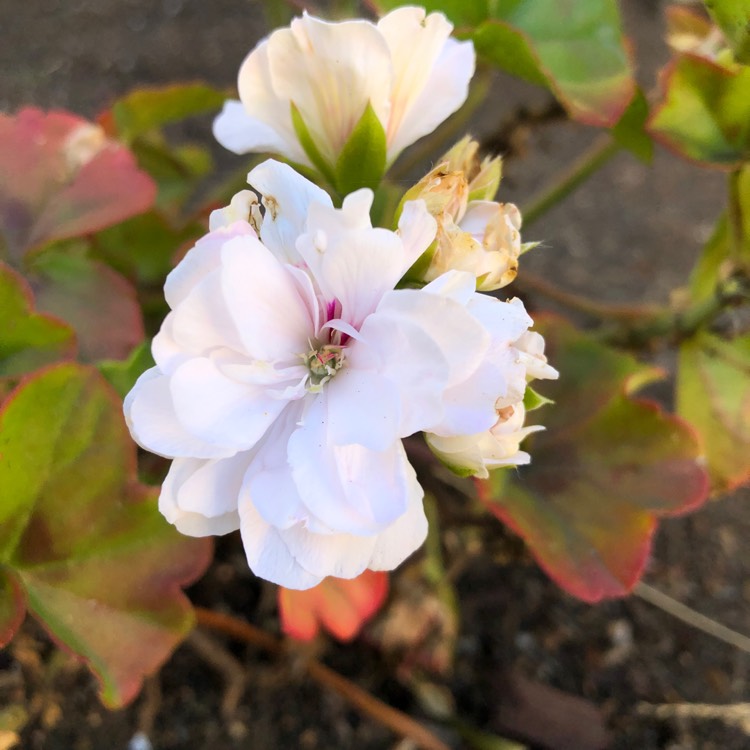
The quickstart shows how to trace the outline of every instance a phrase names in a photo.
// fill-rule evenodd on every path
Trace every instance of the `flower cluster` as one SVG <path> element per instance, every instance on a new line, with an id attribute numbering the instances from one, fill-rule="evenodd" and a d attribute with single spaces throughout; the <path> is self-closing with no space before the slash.
<path id="1" fill-rule="evenodd" d="M 307 589 L 328 576 L 353 578 L 366 569 L 391 570 L 423 543 L 427 528 L 421 488 L 401 439 L 422 431 L 437 457 L 460 474 L 485 476 L 490 468 L 529 462 L 519 443 L 535 427 L 524 427 L 524 396 L 529 379 L 557 377 L 544 358 L 542 342 L 520 300 L 502 301 L 476 291 L 505 284 L 518 256 L 520 218 L 515 210 L 490 201 L 500 179 L 493 162 L 473 168 L 474 146 L 462 141 L 460 166 L 447 159 L 443 171 L 455 175 L 456 194 L 440 197 L 438 209 L 422 183 L 404 197 L 395 230 L 371 226 L 372 190 L 365 188 L 349 193 L 337 209 L 328 193 L 281 162 L 269 160 L 252 170 L 247 179 L 258 194 L 242 190 L 227 208 L 212 213 L 209 230 L 168 277 L 164 294 L 171 309 L 152 345 L 156 366 L 142 375 L 125 401 L 126 420 L 137 443 L 173 461 L 160 495 L 160 510 L 183 534 L 222 534 L 240 528 L 249 563 L 255 574 L 290 588 Z M 235 133 L 247 147 L 269 149 L 305 162 L 286 120 L 290 101 L 301 113 L 320 153 L 333 160 L 351 132 L 357 110 L 372 105 L 387 132 L 390 159 L 414 138 L 426 133 L 462 102 L 473 65 L 472 47 L 446 38 L 451 28 L 443 16 L 408 7 L 387 15 L 377 26 L 363 21 L 328 24 L 306 16 L 262 42 L 243 63 L 239 90 L 252 122 Z M 466 258 L 448 247 L 453 224 L 482 247 Z M 419 284 L 403 282 L 425 257 L 439 258 Z M 232 104 L 217 121 L 217 131 L 226 135 Z M 343 86 L 365 97 L 344 107 Z M 263 141 L 258 134 L 261 117 L 274 136 Z M 473 184 L 485 200 L 469 201 Z"/>

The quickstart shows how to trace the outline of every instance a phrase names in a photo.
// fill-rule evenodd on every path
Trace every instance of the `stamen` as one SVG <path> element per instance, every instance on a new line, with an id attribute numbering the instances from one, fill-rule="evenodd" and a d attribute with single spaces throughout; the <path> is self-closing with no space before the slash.
<path id="1" fill-rule="evenodd" d="M 302 357 L 310 373 L 308 391 L 315 393 L 319 392 L 324 384 L 328 382 L 343 365 L 344 359 L 343 346 L 328 344 L 316 349 L 311 346 L 311 350 Z"/>

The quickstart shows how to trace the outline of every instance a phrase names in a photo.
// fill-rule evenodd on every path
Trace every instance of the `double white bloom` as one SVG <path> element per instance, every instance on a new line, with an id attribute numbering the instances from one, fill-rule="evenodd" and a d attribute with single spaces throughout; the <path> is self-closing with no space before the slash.
<path id="1" fill-rule="evenodd" d="M 257 152 L 276 153 L 303 165 L 314 166 L 299 138 L 292 119 L 292 105 L 296 108 L 324 162 L 333 167 L 367 107 L 371 106 L 386 135 L 386 161 L 389 165 L 405 147 L 432 131 L 465 101 L 476 61 L 472 44 L 449 38 L 452 26 L 441 13 L 426 14 L 423 8 L 402 7 L 384 16 L 376 25 L 363 19 L 331 23 L 306 15 L 293 21 L 290 28 L 276 30 L 250 53 L 240 68 L 238 85 L 241 102 L 229 101 L 214 124 L 214 134 L 221 144 L 236 153 Z"/>
<path id="2" fill-rule="evenodd" d="M 364 188 L 348 196 L 337 210 L 326 193 L 286 166 L 269 160 L 249 173 L 249 182 L 262 194 L 266 210 L 258 233 L 247 219 L 220 226 L 223 217 L 243 212 L 241 197 L 229 212 L 213 217 L 213 228 L 169 276 L 164 290 L 171 310 L 152 346 L 157 365 L 140 378 L 124 405 L 132 436 L 145 448 L 175 460 L 161 491 L 160 509 L 182 532 L 194 535 L 221 534 L 240 527 L 250 566 L 256 574 L 290 588 L 308 588 L 329 575 L 351 579 L 365 569 L 392 569 L 421 544 L 427 532 L 421 490 L 400 439 L 422 430 L 441 441 L 483 436 L 496 426 L 502 409 L 521 400 L 531 361 L 543 363 L 543 356 L 520 343 L 532 322 L 519 301 L 505 302 L 476 293 L 474 274 L 451 270 L 421 289 L 393 289 L 405 272 L 433 241 L 437 224 L 421 201 L 406 203 L 396 232 L 371 227 L 369 215 L 373 194 Z"/>

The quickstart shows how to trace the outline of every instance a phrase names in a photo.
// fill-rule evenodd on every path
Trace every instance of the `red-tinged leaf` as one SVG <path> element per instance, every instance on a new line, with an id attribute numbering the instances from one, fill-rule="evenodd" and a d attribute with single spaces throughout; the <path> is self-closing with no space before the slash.
<path id="1" fill-rule="evenodd" d="M 490 19 L 479 25 L 471 35 L 479 54 L 500 67 L 533 83 L 546 83 L 566 108 L 572 118 L 589 124 L 610 127 L 618 121 L 633 97 L 635 85 L 629 51 L 623 35 L 618 7 L 615 0 L 537 0 L 533 2 L 498 3 Z"/>
<path id="2" fill-rule="evenodd" d="M 134 289 L 126 279 L 101 262 L 84 257 L 51 252 L 39 258 L 34 267 L 37 272 L 32 281 L 39 309 L 61 318 L 75 330 L 78 338 L 80 358 L 84 361 L 91 362 L 103 359 L 125 359 L 145 336 L 140 306 Z"/>
<path id="3" fill-rule="evenodd" d="M 94 370 L 68 362 L 33 375 L 16 388 L 0 409 L 0 485 L 3 489 L 3 501 L 0 505 L 0 564 L 20 580 L 29 609 L 56 641 L 84 660 L 100 680 L 103 701 L 109 706 L 122 706 L 136 695 L 144 677 L 157 670 L 194 624 L 192 610 L 180 587 L 200 576 L 210 560 L 211 542 L 180 536 L 158 513 L 153 490 L 137 483 L 135 450 L 124 425 L 119 398 Z"/>
<path id="4" fill-rule="evenodd" d="M 0 567 L 0 647 L 4 647 L 13 637 L 24 620 L 26 612 L 26 603 L 24 593 L 19 581 L 13 573 Z"/>
<path id="5" fill-rule="evenodd" d="M 319 632 L 321 627 L 341 641 L 349 641 L 357 635 L 363 626 L 380 609 L 388 593 L 388 573 L 367 570 L 358 577 L 350 580 L 334 578 L 328 578 L 314 588 L 302 591 L 279 588 L 278 598 L 282 629 L 288 636 L 301 640 L 312 640 Z"/>
<path id="6" fill-rule="evenodd" d="M 750 67 L 735 65 L 726 66 L 693 54 L 684 54 L 669 65 L 662 77 L 663 100 L 653 111 L 647 127 L 652 136 L 678 155 L 705 165 L 726 169 L 734 169 L 750 157 Z"/>
<path id="7" fill-rule="evenodd" d="M 498 470 L 479 486 L 482 499 L 489 509 L 525 539 L 542 567 L 564 589 L 588 602 L 628 593 L 641 575 L 659 517 L 683 513 L 700 505 L 707 496 L 707 474 L 700 464 L 701 450 L 696 436 L 684 421 L 662 411 L 657 405 L 629 395 L 654 372 L 645 370 L 634 360 L 590 339 L 566 324 L 555 322 L 541 326 L 548 343 L 549 358 L 562 374 L 558 383 L 545 383 L 544 393 L 556 402 L 538 413 L 547 430 L 535 437 L 530 446 L 532 466 L 519 468 L 517 475 Z"/>
<path id="8" fill-rule="evenodd" d="M 138 168 L 132 155 L 124 146 L 106 138 L 102 129 L 86 120 L 65 112 L 45 112 L 27 107 L 15 116 L 0 114 L 0 232 L 4 238 L 9 258 L 17 263 L 26 251 L 53 241 L 92 233 L 146 210 L 153 204 L 157 190 L 150 177 Z"/>
<path id="9" fill-rule="evenodd" d="M 18 376 L 58 360 L 73 357 L 76 349 L 75 335 L 72 329 L 59 320 L 47 315 L 33 312 L 34 299 L 31 289 L 25 280 L 8 266 L 0 263 L 0 353 L 0 378 Z"/>
<path id="10" fill-rule="evenodd" d="M 703 333 L 681 345 L 677 383 L 677 411 L 696 428 L 702 439 L 714 492 L 729 491 L 750 481 L 750 337 L 746 336 L 728 342 L 708 333 Z"/>

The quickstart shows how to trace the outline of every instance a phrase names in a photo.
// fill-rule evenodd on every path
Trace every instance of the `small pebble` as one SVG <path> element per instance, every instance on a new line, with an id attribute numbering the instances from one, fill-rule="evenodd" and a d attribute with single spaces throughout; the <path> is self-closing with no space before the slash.
<path id="1" fill-rule="evenodd" d="M 137 732 L 130 740 L 127 750 L 153 750 L 153 746 L 150 740 L 146 734 L 142 732 Z"/>

